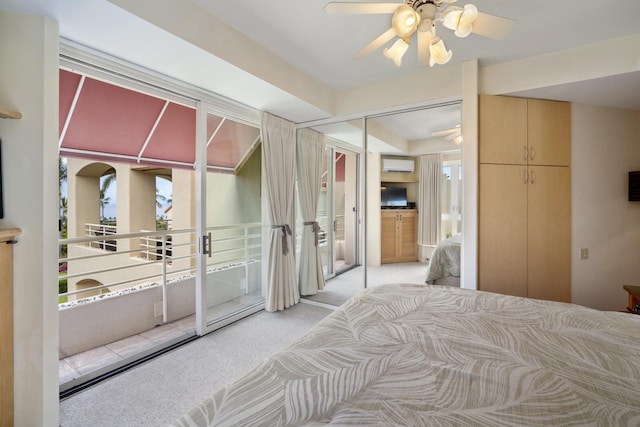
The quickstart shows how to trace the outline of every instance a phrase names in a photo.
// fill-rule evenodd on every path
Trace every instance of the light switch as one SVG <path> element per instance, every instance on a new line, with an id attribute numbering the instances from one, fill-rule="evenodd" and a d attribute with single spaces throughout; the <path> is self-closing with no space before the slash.
<path id="1" fill-rule="evenodd" d="M 580 248 L 580 250 L 579 255 L 581 260 L 588 259 L 589 255 L 589 251 L 588 248 Z"/>

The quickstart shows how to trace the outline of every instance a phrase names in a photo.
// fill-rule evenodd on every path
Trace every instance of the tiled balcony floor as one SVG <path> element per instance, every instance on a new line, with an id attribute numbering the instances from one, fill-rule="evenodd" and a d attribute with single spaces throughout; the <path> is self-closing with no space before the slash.
<path id="1" fill-rule="evenodd" d="M 160 350 L 167 345 L 189 338 L 195 334 L 195 314 L 182 319 L 162 325 L 136 335 L 114 342 L 59 360 L 59 383 L 61 390 L 65 390 L 91 379 L 132 362 L 139 358 Z M 232 313 L 265 301 L 259 292 L 253 292 L 207 309 L 207 319 L 213 319 L 222 318 Z"/>
<path id="2" fill-rule="evenodd" d="M 162 325 L 148 331 L 96 348 L 59 360 L 59 384 L 64 384 L 81 377 L 98 371 L 108 366 L 113 366 L 145 351 L 181 337 L 187 337 L 195 333 L 195 314 L 176 321 Z"/>

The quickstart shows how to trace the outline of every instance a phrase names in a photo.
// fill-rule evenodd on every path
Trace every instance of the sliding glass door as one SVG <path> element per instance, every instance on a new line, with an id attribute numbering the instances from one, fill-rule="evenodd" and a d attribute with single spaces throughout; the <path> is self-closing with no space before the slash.
<path id="1" fill-rule="evenodd" d="M 441 234 L 440 239 L 443 240 L 454 235 L 461 233 L 462 209 L 462 167 L 459 155 L 454 156 L 452 159 L 450 154 L 449 159 L 445 159 L 443 163 L 442 178 L 441 221 Z"/>
<path id="2" fill-rule="evenodd" d="M 201 283 L 203 287 L 200 304 L 205 325 L 202 332 L 209 332 L 263 308 L 261 245 L 262 240 L 261 179 L 262 175 L 260 129 L 255 125 L 227 117 L 218 112 L 208 110 L 206 116 L 206 164 L 203 173 L 203 219 Z"/>
<path id="3" fill-rule="evenodd" d="M 358 204 L 357 196 L 358 192 L 358 157 L 356 153 L 341 149 L 336 149 L 333 158 L 334 171 L 333 196 L 334 212 L 333 223 L 335 256 L 333 260 L 335 273 L 340 274 L 358 265 L 357 259 L 358 251 L 358 224 L 357 220 Z"/>

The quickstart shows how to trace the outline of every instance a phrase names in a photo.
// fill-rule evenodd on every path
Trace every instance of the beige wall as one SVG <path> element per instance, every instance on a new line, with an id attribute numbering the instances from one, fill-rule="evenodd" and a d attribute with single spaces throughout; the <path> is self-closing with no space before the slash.
<path id="1" fill-rule="evenodd" d="M 58 426 L 58 374 L 57 255 L 58 184 L 57 180 L 58 92 L 58 24 L 47 18 L 0 13 L 0 105 L 22 113 L 23 117 L 19 120 L 0 119 L 0 137 L 2 141 L 2 156 L 5 216 L 0 222 L 0 227 L 17 227 L 23 229 L 14 248 L 14 318 L 15 426 Z"/>
<path id="2" fill-rule="evenodd" d="M 640 284 L 640 202 L 628 202 L 628 171 L 640 169 L 640 112 L 572 104 L 572 302 L 603 310 L 620 310 L 627 306 L 627 294 L 622 288 L 623 284 Z M 580 248 L 588 248 L 589 258 L 581 261 L 578 256 Z"/>
<path id="3" fill-rule="evenodd" d="M 211 196 L 207 198 L 207 226 L 214 226 L 261 222 L 261 191 L 260 187 L 261 165 L 261 151 L 259 147 L 236 175 L 207 172 L 207 193 Z"/>

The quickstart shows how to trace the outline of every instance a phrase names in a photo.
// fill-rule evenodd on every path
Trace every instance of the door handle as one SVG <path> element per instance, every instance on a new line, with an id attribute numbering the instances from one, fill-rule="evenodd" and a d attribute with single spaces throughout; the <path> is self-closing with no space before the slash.
<path id="1" fill-rule="evenodd" d="M 523 159 L 525 162 L 528 158 L 528 150 L 526 144 L 524 147 L 524 154 Z"/>
<path id="2" fill-rule="evenodd" d="M 211 232 L 210 232 L 206 235 L 202 236 L 202 238 L 203 254 L 207 255 L 210 259 L 212 255 L 211 244 Z"/>
<path id="3" fill-rule="evenodd" d="M 530 147 L 529 153 L 530 155 L 530 160 L 533 161 L 535 157 L 535 151 L 534 147 Z"/>
<path id="4" fill-rule="evenodd" d="M 532 170 L 531 173 L 531 184 L 534 184 L 536 180 L 536 176 L 535 171 Z"/>
<path id="5" fill-rule="evenodd" d="M 523 173 L 523 184 L 527 184 L 528 180 L 528 173 L 526 169 L 525 169 Z"/>

